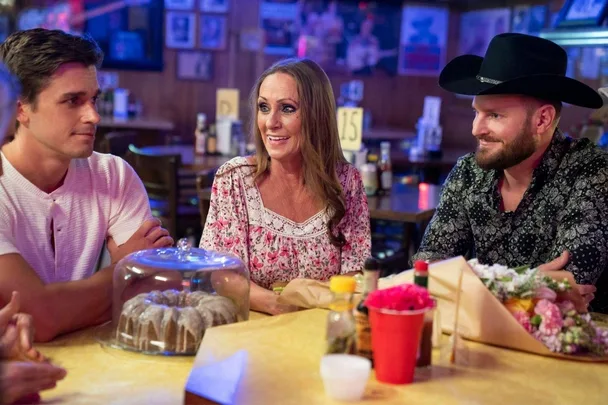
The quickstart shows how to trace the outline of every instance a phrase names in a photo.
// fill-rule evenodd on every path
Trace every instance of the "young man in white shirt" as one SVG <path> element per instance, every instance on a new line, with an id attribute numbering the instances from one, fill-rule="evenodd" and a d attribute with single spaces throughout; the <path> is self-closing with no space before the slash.
<path id="1" fill-rule="evenodd" d="M 13 291 L 19 291 L 22 303 L 21 310 L 33 316 L 36 341 L 49 341 L 59 334 L 107 321 L 111 314 L 113 265 L 94 272 L 105 240 L 114 263 L 127 254 L 146 248 L 171 246 L 174 241 L 152 216 L 144 185 L 129 165 L 118 157 L 93 152 L 96 127 L 100 119 L 95 104 L 100 91 L 97 79 L 97 69 L 104 55 L 91 38 L 71 35 L 60 31 L 35 29 L 13 33 L 0 46 L 0 59 L 19 80 L 21 92 L 16 111 L 17 128 L 14 140 L 3 147 L 0 154 L 2 174 L 0 178 L 0 307 L 9 302 Z"/>

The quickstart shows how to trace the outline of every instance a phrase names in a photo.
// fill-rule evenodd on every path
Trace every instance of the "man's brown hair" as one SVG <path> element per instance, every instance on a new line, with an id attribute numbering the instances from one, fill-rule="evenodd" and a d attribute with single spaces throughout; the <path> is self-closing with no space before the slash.
<path id="1" fill-rule="evenodd" d="M 21 101 L 31 105 L 35 108 L 38 94 L 48 85 L 51 77 L 62 64 L 69 63 L 80 63 L 86 66 L 100 66 L 103 60 L 103 53 L 96 42 L 89 36 L 72 35 L 59 30 L 50 30 L 37 28 L 23 31 L 18 31 L 10 35 L 0 46 L 0 61 L 4 63 L 8 69 L 18 80 L 21 86 Z"/>

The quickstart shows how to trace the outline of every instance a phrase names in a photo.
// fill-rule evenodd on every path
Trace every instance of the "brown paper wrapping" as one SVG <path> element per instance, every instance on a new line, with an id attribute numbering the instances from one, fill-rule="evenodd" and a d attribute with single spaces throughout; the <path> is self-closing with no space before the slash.
<path id="1" fill-rule="evenodd" d="M 328 309 L 330 303 L 332 299 L 332 295 L 329 289 L 329 282 L 318 281 L 309 279 L 294 279 L 285 286 L 279 297 L 279 303 L 297 306 L 304 309 L 321 308 Z M 354 296 L 355 303 L 360 299 L 360 292 L 357 290 Z"/>
<path id="2" fill-rule="evenodd" d="M 463 257 L 458 257 L 432 264 L 429 269 L 429 291 L 437 299 L 442 329 L 445 333 L 452 333 L 458 280 L 461 270 L 463 274 L 458 333 L 463 338 L 487 344 L 518 350 L 545 356 L 581 361 L 608 362 L 608 356 L 602 358 L 580 355 L 566 355 L 552 352 L 524 329 L 502 303 L 488 290 Z M 306 308 L 327 308 L 332 298 L 329 288 L 329 283 L 303 279 L 295 279 L 287 285 L 280 296 L 280 302 Z M 379 289 L 381 289 L 400 284 L 413 282 L 413 271 L 406 271 L 399 274 L 379 279 Z"/>

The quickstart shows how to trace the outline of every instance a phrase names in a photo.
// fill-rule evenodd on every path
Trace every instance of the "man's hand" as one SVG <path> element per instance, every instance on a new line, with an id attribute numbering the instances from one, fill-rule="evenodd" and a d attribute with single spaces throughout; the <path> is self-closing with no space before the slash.
<path id="1" fill-rule="evenodd" d="M 46 363 L 40 363 L 9 361 L 2 360 L 0 363 L 0 404 L 11 404 L 25 397 L 29 398 L 37 396 L 39 391 L 50 389 L 56 386 L 57 381 L 62 380 L 66 375 L 66 370 L 62 368 Z"/>
<path id="2" fill-rule="evenodd" d="M 569 260 L 569 255 L 568 251 L 564 251 L 559 257 L 548 263 L 539 266 L 538 268 L 541 272 L 557 281 L 561 281 L 565 279 L 569 282 L 572 287 L 572 289 L 560 295 L 563 299 L 572 301 L 578 312 L 587 312 L 588 305 L 593 300 L 596 287 L 592 285 L 581 285 L 577 284 L 572 273 L 568 271 L 563 270 L 566 266 Z"/>
<path id="3" fill-rule="evenodd" d="M 145 221 L 141 226 L 128 241 L 118 247 L 110 236 L 107 241 L 107 248 L 111 257 L 112 263 L 116 263 L 127 255 L 137 251 L 148 249 L 168 247 L 172 246 L 174 242 L 168 231 L 160 226 L 161 222 L 157 219 Z"/>
<path id="4" fill-rule="evenodd" d="M 20 300 L 18 292 L 13 292 L 10 303 L 0 310 L 0 357 L 4 359 L 21 360 L 44 361 L 44 357 L 35 349 L 32 346 L 34 335 L 34 330 L 32 316 L 18 312 L 20 307 Z"/>

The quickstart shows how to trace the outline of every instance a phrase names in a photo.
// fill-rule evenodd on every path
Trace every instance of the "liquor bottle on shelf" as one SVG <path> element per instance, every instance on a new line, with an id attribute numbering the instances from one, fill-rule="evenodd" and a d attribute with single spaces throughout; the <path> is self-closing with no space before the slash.
<path id="1" fill-rule="evenodd" d="M 216 155 L 217 153 L 217 142 L 216 129 L 215 125 L 211 125 L 208 136 L 207 141 L 207 145 L 206 150 L 208 155 Z"/>
<path id="2" fill-rule="evenodd" d="M 390 142 L 381 142 L 381 151 L 380 158 L 378 162 L 378 177 L 379 175 L 378 188 L 379 194 L 384 195 L 389 194 L 392 188 L 393 178 L 392 167 L 390 155 Z"/>
<path id="3" fill-rule="evenodd" d="M 206 120 L 206 114 L 200 112 L 197 116 L 197 125 L 195 131 L 195 153 L 198 155 L 205 155 L 207 151 L 207 145 L 209 134 L 207 127 Z"/>

